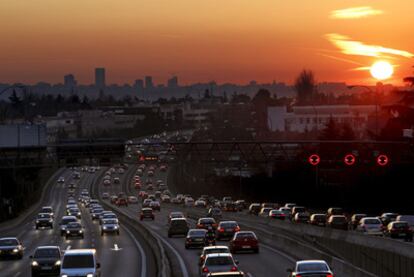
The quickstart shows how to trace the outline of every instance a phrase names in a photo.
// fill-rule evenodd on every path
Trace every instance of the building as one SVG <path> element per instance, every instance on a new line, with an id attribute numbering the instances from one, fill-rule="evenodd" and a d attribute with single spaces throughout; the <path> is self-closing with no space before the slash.
<path id="1" fill-rule="evenodd" d="M 177 88 L 178 86 L 178 78 L 179 77 L 176 76 L 172 77 L 172 78 L 168 80 L 168 88 Z"/>
<path id="2" fill-rule="evenodd" d="M 145 79 L 145 89 L 153 89 L 154 87 L 152 76 L 146 76 Z"/>
<path id="3" fill-rule="evenodd" d="M 136 81 L 135 79 L 134 88 L 134 89 L 140 92 L 143 91 L 144 87 L 144 81 L 141 79 L 137 79 Z"/>
<path id="4" fill-rule="evenodd" d="M 183 111 L 183 119 L 185 124 L 193 126 L 199 126 L 197 127 L 203 126 L 209 123 L 209 120 L 212 109 L 207 107 L 206 105 L 194 104 L 189 103 L 185 103 Z"/>
<path id="5" fill-rule="evenodd" d="M 331 118 L 338 124 L 349 124 L 358 138 L 362 138 L 365 136 L 368 129 L 372 128 L 372 124 L 375 120 L 375 113 L 376 109 L 375 105 L 323 105 L 319 106 L 296 106 L 292 107 L 292 111 L 288 111 L 286 106 L 268 107 L 268 127 L 270 131 L 293 132 L 305 133 L 306 131 L 323 130 Z"/>
<path id="6" fill-rule="evenodd" d="M 64 86 L 69 89 L 72 90 L 77 86 L 77 82 L 73 74 L 69 74 L 64 76 Z"/>
<path id="7" fill-rule="evenodd" d="M 95 85 L 96 87 L 101 89 L 105 87 L 106 85 L 105 72 L 105 68 L 96 68 L 95 71 Z"/>

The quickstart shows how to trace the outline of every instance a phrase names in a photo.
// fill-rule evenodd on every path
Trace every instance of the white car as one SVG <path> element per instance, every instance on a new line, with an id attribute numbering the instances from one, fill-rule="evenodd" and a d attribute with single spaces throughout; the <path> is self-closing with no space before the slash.
<path id="1" fill-rule="evenodd" d="M 134 196 L 128 196 L 128 203 L 133 204 L 137 204 L 138 202 L 138 198 Z"/>
<path id="2" fill-rule="evenodd" d="M 187 207 L 194 207 L 194 199 L 190 197 L 186 197 L 188 198 L 185 198 L 184 202 L 184 206 Z"/>
<path id="3" fill-rule="evenodd" d="M 357 231 L 363 232 L 364 234 L 371 235 L 382 236 L 383 234 L 383 225 L 380 219 L 379 219 L 375 217 L 365 217 L 360 220 L 360 221 L 357 227 Z"/>
<path id="4" fill-rule="evenodd" d="M 75 250 L 66 250 L 62 260 L 60 276 L 72 277 L 73 276 L 82 276 L 95 277 L 100 276 L 100 265 L 97 261 L 96 254 L 96 249 L 77 249 Z"/>

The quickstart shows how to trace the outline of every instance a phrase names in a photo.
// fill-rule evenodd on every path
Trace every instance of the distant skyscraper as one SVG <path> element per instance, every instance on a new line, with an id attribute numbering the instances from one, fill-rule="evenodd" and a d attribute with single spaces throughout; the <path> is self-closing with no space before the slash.
<path id="1" fill-rule="evenodd" d="M 73 74 L 69 74 L 64 76 L 64 86 L 67 88 L 74 89 L 72 88 L 76 87 L 77 83 Z"/>
<path id="2" fill-rule="evenodd" d="M 152 81 L 152 76 L 146 76 L 145 79 L 145 87 L 146 89 L 150 89 L 154 88 L 153 79 Z"/>
<path id="3" fill-rule="evenodd" d="M 105 86 L 105 68 L 96 68 L 95 71 L 95 86 L 99 88 L 104 88 Z"/>
<path id="4" fill-rule="evenodd" d="M 135 79 L 134 88 L 138 91 L 142 91 L 144 88 L 144 81 L 141 79 L 137 79 L 136 81 Z"/>
<path id="5" fill-rule="evenodd" d="M 168 80 L 168 88 L 177 88 L 178 86 L 178 78 L 179 77 L 176 76 L 172 77 L 172 78 Z"/>

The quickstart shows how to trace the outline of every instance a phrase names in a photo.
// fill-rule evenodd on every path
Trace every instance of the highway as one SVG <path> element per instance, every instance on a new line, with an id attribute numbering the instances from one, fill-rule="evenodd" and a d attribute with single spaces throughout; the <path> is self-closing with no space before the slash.
<path id="1" fill-rule="evenodd" d="M 84 189 L 89 189 L 90 185 L 98 182 L 104 169 L 102 169 L 94 173 L 82 172 L 80 180 L 74 180 L 72 174 L 72 170 L 65 170 L 61 176 L 64 176 L 66 180 L 65 184 L 58 184 L 56 179 L 49 181 L 54 182 L 49 195 L 46 196 L 43 206 L 52 206 L 55 213 L 54 229 L 42 229 L 36 230 L 34 224 L 34 218 L 38 211 L 33 211 L 33 214 L 16 227 L 10 230 L 5 223 L 0 226 L 1 237 L 14 236 L 21 240 L 25 249 L 25 254 L 23 260 L 2 260 L 0 263 L 0 276 L 9 276 L 13 277 L 24 276 L 31 276 L 29 255 L 32 255 L 36 247 L 47 245 L 55 245 L 60 246 L 61 250 L 70 249 L 91 248 L 95 248 L 97 251 L 98 260 L 101 264 L 101 270 L 102 276 L 155 276 L 156 272 L 155 263 L 147 245 L 145 241 L 141 240 L 139 236 L 135 235 L 121 223 L 120 235 L 106 235 L 101 238 L 99 224 L 97 221 L 93 222 L 90 217 L 89 213 L 85 208 L 81 207 L 82 217 L 81 221 L 84 228 L 85 235 L 84 239 L 72 238 L 67 240 L 60 235 L 58 222 L 65 213 L 65 208 L 67 197 L 67 184 L 74 181 L 78 186 L 78 190 Z"/>
<path id="2" fill-rule="evenodd" d="M 184 237 L 178 237 L 168 238 L 167 233 L 167 222 L 168 214 L 172 211 L 186 211 L 181 206 L 177 206 L 170 204 L 161 203 L 161 212 L 155 212 L 155 221 L 142 221 L 137 224 L 141 224 L 153 231 L 155 235 L 161 239 L 166 248 L 173 249 L 173 252 L 180 265 L 181 276 L 198 276 L 199 272 L 198 262 L 198 258 L 200 250 L 194 249 L 187 250 L 184 246 Z M 280 251 L 270 246 L 262 245 L 259 254 L 246 253 L 233 255 L 239 262 L 239 268 L 249 276 L 269 276 L 270 271 L 273 276 L 287 276 L 286 269 L 291 268 L 294 264 L 295 259 L 287 254 Z M 121 184 L 113 185 L 106 187 L 100 186 L 100 193 L 107 192 L 111 195 L 117 195 L 122 191 L 127 193 L 127 195 L 136 195 L 137 193 L 132 186 L 132 182 L 136 167 L 130 167 L 121 179 Z M 120 208 L 126 213 L 136 218 L 139 222 L 138 213 L 141 208 L 141 204 L 130 204 L 129 206 Z M 152 180 L 163 180 L 165 184 L 167 181 L 167 174 L 157 170 Z M 195 228 L 196 221 L 193 219 L 189 219 L 191 226 Z M 145 173 L 141 179 L 143 184 L 148 177 Z M 220 241 L 218 245 L 228 245 L 228 243 Z"/>

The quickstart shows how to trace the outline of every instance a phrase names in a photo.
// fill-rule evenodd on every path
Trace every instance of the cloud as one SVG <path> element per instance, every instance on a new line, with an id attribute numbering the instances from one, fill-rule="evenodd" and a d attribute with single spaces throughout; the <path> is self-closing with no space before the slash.
<path id="1" fill-rule="evenodd" d="M 382 10 L 374 9 L 368 6 L 364 6 L 362 7 L 349 8 L 345 9 L 335 10 L 331 12 L 331 18 L 338 19 L 355 19 L 367 17 L 377 15 L 379 15 L 384 13 Z"/>
<path id="2" fill-rule="evenodd" d="M 349 37 L 338 34 L 332 33 L 334 34 L 327 34 L 326 38 L 338 48 L 343 54 L 364 56 L 380 58 L 389 58 L 389 55 L 398 56 L 408 58 L 414 57 L 414 54 L 407 51 L 389 48 L 381 46 L 375 45 L 368 45 L 363 43 L 363 42 L 351 40 Z"/>

